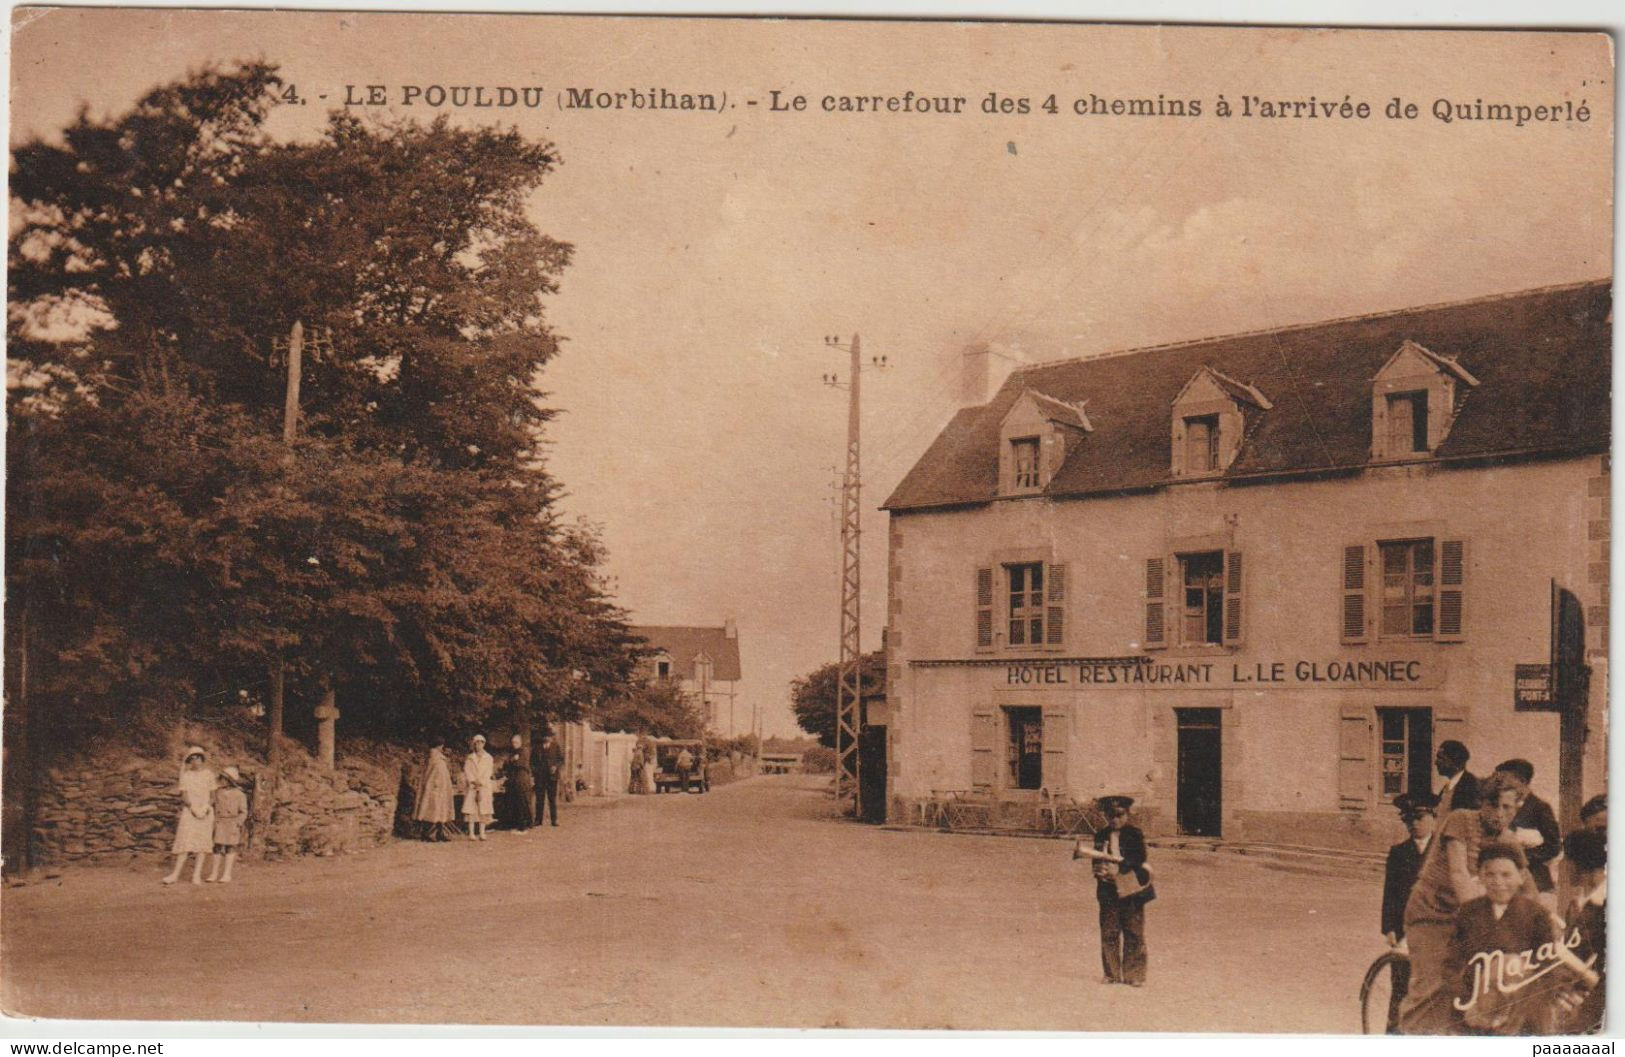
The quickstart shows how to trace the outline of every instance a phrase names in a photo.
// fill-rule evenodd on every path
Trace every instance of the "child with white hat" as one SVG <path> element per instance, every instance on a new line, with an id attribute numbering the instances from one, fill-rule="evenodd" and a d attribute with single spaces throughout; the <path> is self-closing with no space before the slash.
<path id="1" fill-rule="evenodd" d="M 219 787 L 215 794 L 214 807 L 213 849 L 215 856 L 208 882 L 229 883 L 232 879 L 232 871 L 244 833 L 248 810 L 247 798 L 243 788 L 243 780 L 237 766 L 226 766 L 219 776 Z"/>

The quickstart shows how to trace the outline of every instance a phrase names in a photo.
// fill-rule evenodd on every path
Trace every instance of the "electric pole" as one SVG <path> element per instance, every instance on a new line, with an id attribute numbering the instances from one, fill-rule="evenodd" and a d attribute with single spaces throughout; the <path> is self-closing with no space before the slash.
<path id="1" fill-rule="evenodd" d="M 836 699 L 836 796 L 839 803 L 851 797 L 855 817 L 862 814 L 859 774 L 858 739 L 861 723 L 862 674 L 861 631 L 861 569 L 860 382 L 862 370 L 888 367 L 885 356 L 872 358 L 867 365 L 862 362 L 859 337 L 855 333 L 849 346 L 843 346 L 837 337 L 826 337 L 825 346 L 849 353 L 849 379 L 843 384 L 835 374 L 825 374 L 823 383 L 836 389 L 845 388 L 849 395 L 846 459 L 842 485 L 842 509 L 841 524 L 842 562 L 839 637 L 840 644 Z"/>

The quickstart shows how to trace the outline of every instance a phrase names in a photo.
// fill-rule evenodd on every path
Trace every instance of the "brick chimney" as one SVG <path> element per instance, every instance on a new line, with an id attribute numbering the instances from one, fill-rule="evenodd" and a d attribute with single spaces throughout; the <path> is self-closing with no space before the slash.
<path id="1" fill-rule="evenodd" d="M 725 620 L 724 630 L 726 639 L 732 640 L 737 638 L 737 630 L 734 618 L 728 616 Z"/>

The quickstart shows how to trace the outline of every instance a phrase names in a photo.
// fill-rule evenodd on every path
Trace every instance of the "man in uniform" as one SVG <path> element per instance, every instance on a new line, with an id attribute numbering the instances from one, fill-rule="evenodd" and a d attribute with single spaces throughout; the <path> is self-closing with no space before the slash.
<path id="1" fill-rule="evenodd" d="M 1094 835 L 1094 850 L 1112 858 L 1095 860 L 1102 960 L 1106 983 L 1124 983 L 1134 987 L 1143 986 L 1146 980 L 1148 959 L 1145 937 L 1145 906 L 1154 896 L 1145 864 L 1146 848 L 1142 830 L 1127 823 L 1133 800 L 1126 796 L 1107 796 L 1098 801 L 1108 823 Z"/>
<path id="2" fill-rule="evenodd" d="M 1408 831 L 1407 838 L 1391 847 L 1387 855 L 1381 915 L 1381 930 L 1390 947 L 1397 950 L 1405 950 L 1404 914 L 1407 901 L 1417 878 L 1426 851 L 1431 842 L 1435 827 L 1435 802 L 1430 793 L 1402 794 L 1395 799 L 1394 805 Z M 1408 990 L 1409 972 L 1408 963 L 1401 963 L 1394 971 L 1387 1026 L 1388 1034 L 1397 1034 L 1400 1005 Z"/>

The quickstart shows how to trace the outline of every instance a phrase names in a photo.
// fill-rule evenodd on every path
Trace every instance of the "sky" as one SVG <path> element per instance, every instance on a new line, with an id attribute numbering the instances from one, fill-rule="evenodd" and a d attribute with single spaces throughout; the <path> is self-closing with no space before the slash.
<path id="1" fill-rule="evenodd" d="M 639 624 L 719 624 L 732 616 L 740 629 L 743 710 L 759 705 L 766 734 L 792 734 L 789 680 L 837 657 L 839 552 L 835 489 L 846 436 L 846 394 L 820 382 L 847 365 L 822 339 L 861 334 L 864 351 L 891 364 L 863 377 L 863 644 L 878 647 L 885 616 L 885 498 L 961 403 L 961 350 L 985 341 L 1001 367 L 1591 279 L 1611 274 L 1614 73 L 1608 40 L 1593 34 L 1192 29 L 1160 27 L 171 11 L 58 10 L 14 15 L 11 142 L 54 133 L 84 104 L 95 114 L 121 112 L 143 91 L 211 61 L 274 60 L 308 103 L 279 108 L 271 125 L 279 135 L 308 135 L 351 86 L 383 85 L 388 104 L 366 114 L 508 124 L 556 143 L 563 161 L 529 206 L 541 230 L 576 245 L 576 257 L 546 312 L 567 343 L 540 383 L 561 416 L 550 428 L 550 466 L 568 489 L 567 510 L 602 527 L 617 597 Z M 622 90 L 727 93 L 721 113 L 559 108 L 564 89 Z M 1429 113 L 1435 100 L 1588 104 L 1589 122 L 1440 122 Z M 546 104 L 534 110 L 403 106 L 407 86 L 543 86 Z M 1243 98 L 1367 102 L 1370 119 L 1216 117 L 1219 95 L 1239 110 Z M 964 96 L 961 114 L 823 112 L 823 97 L 900 95 Z M 1200 99 L 1200 118 L 1076 115 L 1073 99 Z M 1028 113 L 983 114 L 987 95 L 1028 100 Z M 771 111 L 772 91 L 807 97 L 807 110 Z M 1394 96 L 1419 105 L 1415 120 L 1382 116 Z"/>

